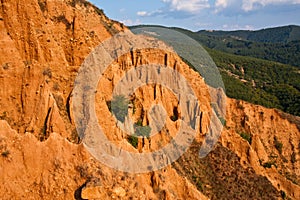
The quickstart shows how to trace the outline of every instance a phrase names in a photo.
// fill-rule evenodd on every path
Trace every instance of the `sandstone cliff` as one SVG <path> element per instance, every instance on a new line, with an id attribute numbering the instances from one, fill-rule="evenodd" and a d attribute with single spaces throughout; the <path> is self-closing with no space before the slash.
<path id="1" fill-rule="evenodd" d="M 110 133 L 106 136 L 113 142 L 132 152 L 147 152 L 155 150 L 168 143 L 170 137 L 163 131 L 150 140 L 139 140 L 136 148 L 130 145 L 124 133 L 115 127 L 115 123 L 107 105 L 110 100 L 113 87 L 125 72 L 137 64 L 161 63 L 177 69 L 191 84 L 200 102 L 200 110 L 203 116 L 198 126 L 197 137 L 191 149 L 176 163 L 158 171 L 144 174 L 134 174 L 124 173 L 111 169 L 100 163 L 88 153 L 78 137 L 73 120 L 71 104 L 75 77 L 82 62 L 91 51 L 103 41 L 118 32 L 128 30 L 123 25 L 107 18 L 100 9 L 83 0 L 0 0 L 0 7 L 0 159 L 0 199 L 173 199 L 259 199 L 278 199 L 285 195 L 293 199 L 299 199 L 300 170 L 299 157 L 300 133 L 295 124 L 284 117 L 278 111 L 231 99 L 227 99 L 227 109 L 226 126 L 216 148 L 205 159 L 199 159 L 198 151 L 204 136 L 207 132 L 211 110 L 209 90 L 199 75 L 191 69 L 175 54 L 152 49 L 141 51 L 134 51 L 116 60 L 99 83 L 96 97 L 97 105 L 96 109 L 99 122 Z M 167 113 L 168 132 L 175 133 L 179 124 L 171 119 L 179 103 L 171 92 L 156 85 L 150 85 L 139 89 L 132 100 L 136 107 L 132 118 L 146 126 L 150 120 L 145 113 L 149 108 L 152 100 L 159 101 L 165 106 Z M 176 114 L 180 116 L 180 109 Z"/>

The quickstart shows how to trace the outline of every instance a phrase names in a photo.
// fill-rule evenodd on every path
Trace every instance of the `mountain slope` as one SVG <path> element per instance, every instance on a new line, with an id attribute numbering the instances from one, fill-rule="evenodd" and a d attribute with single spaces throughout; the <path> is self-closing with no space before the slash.
<path id="1" fill-rule="evenodd" d="M 266 107 L 273 107 L 295 115 L 300 115 L 300 77 L 299 70 L 294 67 L 264 60 L 248 57 L 240 56 L 224 53 L 218 51 L 207 49 L 207 50 L 212 57 L 216 64 L 220 69 L 225 86 L 227 95 L 232 98 L 245 100 L 252 103 L 262 105 Z"/>
<path id="2" fill-rule="evenodd" d="M 0 5 L 0 151 L 0 199 L 160 199 L 220 199 L 247 198 L 249 194 L 254 199 L 264 198 L 275 199 L 286 197 L 299 200 L 299 147 L 300 135 L 294 121 L 282 117 L 277 111 L 228 98 L 226 126 L 219 141 L 219 145 L 205 158 L 201 160 L 196 154 L 205 136 L 211 134 L 208 129 L 211 107 L 208 89 L 200 75 L 183 62 L 177 54 L 151 49 L 134 49 L 113 62 L 97 88 L 95 109 L 108 139 L 128 151 L 136 153 L 153 151 L 170 141 L 180 126 L 180 111 L 174 112 L 178 105 L 178 99 L 169 91 L 157 85 L 148 85 L 137 90 L 132 100 L 135 106 L 134 118 L 143 125 L 150 125 L 147 111 L 154 99 L 166 107 L 167 119 L 167 127 L 153 138 L 139 138 L 135 147 L 128 140 L 128 135 L 117 128 L 115 120 L 107 104 L 111 99 L 112 90 L 125 72 L 138 65 L 153 63 L 175 67 L 190 82 L 198 97 L 202 116 L 197 123 L 196 147 L 187 152 L 174 166 L 168 166 L 160 170 L 141 174 L 133 174 L 117 171 L 99 162 L 89 153 L 76 132 L 72 107 L 74 80 L 83 61 L 93 49 L 116 33 L 128 30 L 123 25 L 107 18 L 101 10 L 82 0 L 1 0 Z M 250 135 L 251 142 L 246 141 L 242 133 Z M 261 194 L 262 186 L 267 193 Z M 154 42 L 148 38 L 143 42 Z M 120 48 L 129 44 L 119 44 Z M 206 185 L 201 186 L 201 179 Z M 218 97 L 223 94 L 214 94 Z"/>
<path id="3" fill-rule="evenodd" d="M 274 28 L 255 31 L 206 31 L 192 32 L 182 29 L 178 29 L 198 41 L 203 45 L 210 48 L 238 55 L 249 56 L 283 63 L 288 64 L 295 66 L 300 67 L 300 26 L 288 26 L 286 27 L 278 27 Z"/>
<path id="4" fill-rule="evenodd" d="M 240 51 L 239 48 L 245 48 L 242 46 L 250 41 L 240 41 L 235 39 L 229 38 L 224 39 L 223 35 L 230 33 L 226 32 L 218 32 L 221 36 L 209 36 L 203 35 L 179 28 L 169 28 L 181 32 L 189 36 L 205 46 L 207 51 L 215 62 L 221 73 L 225 86 L 227 95 L 232 98 L 244 100 L 256 104 L 279 109 L 294 115 L 300 115 L 300 101 L 299 103 L 300 95 L 300 76 L 299 69 L 292 66 L 251 57 L 251 52 L 249 56 L 243 56 L 235 55 L 235 52 Z M 252 50 L 257 56 L 260 51 L 265 52 L 264 47 L 272 49 L 273 52 L 279 49 L 276 47 L 265 43 Z M 297 56 L 297 51 L 285 51 L 284 55 L 281 54 L 280 49 L 278 54 L 284 56 L 288 54 L 291 54 L 291 60 L 296 59 L 300 59 L 300 56 Z M 239 42 L 242 45 L 228 47 L 225 44 L 229 41 L 234 41 L 233 43 Z M 268 31 L 273 31 L 278 30 L 275 28 Z M 294 41 L 297 43 L 300 45 L 300 41 Z M 210 38 L 212 37 L 216 37 L 218 39 Z M 142 25 L 136 27 L 144 27 Z"/>
<path id="5" fill-rule="evenodd" d="M 277 27 L 264 29 L 255 31 L 240 30 L 236 31 L 211 31 L 203 30 L 196 32 L 203 35 L 213 36 L 226 37 L 238 38 L 240 40 L 245 40 L 254 42 L 269 43 L 287 43 L 293 41 L 300 40 L 300 26 L 291 25 L 289 26 Z"/>

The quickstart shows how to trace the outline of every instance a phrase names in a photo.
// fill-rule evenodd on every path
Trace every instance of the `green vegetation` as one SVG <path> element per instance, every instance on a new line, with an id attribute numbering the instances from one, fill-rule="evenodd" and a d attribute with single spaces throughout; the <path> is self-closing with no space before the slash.
<path id="1" fill-rule="evenodd" d="M 140 136 L 149 138 L 150 136 L 151 130 L 150 126 L 144 126 L 142 125 L 142 121 L 141 119 L 139 120 L 134 124 L 135 136 Z"/>
<path id="2" fill-rule="evenodd" d="M 276 162 L 274 161 L 270 161 L 263 163 L 262 167 L 263 166 L 265 168 L 271 168 L 272 166 L 272 165 L 276 167 L 277 167 Z"/>
<path id="3" fill-rule="evenodd" d="M 276 28 L 257 31 L 206 31 L 192 32 L 188 30 L 177 28 L 173 28 L 176 30 L 186 34 L 208 48 L 213 49 L 232 54 L 247 56 L 269 60 L 300 67 L 300 26 L 287 26 L 285 27 L 280 27 Z"/>
<path id="4" fill-rule="evenodd" d="M 203 184 L 200 179 L 200 178 L 194 175 L 193 174 L 192 179 L 194 183 L 197 187 L 197 188 L 199 191 L 203 191 Z"/>
<path id="5" fill-rule="evenodd" d="M 178 117 L 175 115 L 173 115 L 169 118 L 174 122 L 178 120 Z"/>
<path id="6" fill-rule="evenodd" d="M 221 74 L 226 90 L 226 95 L 231 98 L 243 100 L 270 108 L 276 108 L 293 115 L 300 116 L 300 36 L 300 27 L 294 26 L 282 27 L 274 29 L 269 29 L 258 32 L 222 32 L 215 31 L 211 33 L 207 31 L 193 32 L 184 29 L 172 28 L 189 36 L 203 45 L 216 64 Z M 211 81 L 206 78 L 205 81 L 212 86 Z M 193 67 L 189 62 L 183 59 L 192 69 Z M 295 66 L 284 64 L 281 63 L 288 63 Z"/>
<path id="7" fill-rule="evenodd" d="M 296 66 L 299 68 L 300 66 L 300 41 L 294 41 L 287 43 L 270 44 L 262 43 L 257 43 L 246 41 L 241 41 L 232 39 L 228 39 L 227 41 L 222 43 L 218 46 L 212 42 L 208 44 L 203 44 L 207 47 L 225 52 L 238 55 L 247 56 L 264 59 L 268 60 Z"/>
<path id="8" fill-rule="evenodd" d="M 148 126 L 142 126 L 135 124 L 134 127 L 135 131 L 135 135 L 137 136 L 141 136 L 149 138 L 150 136 L 151 128 Z"/>
<path id="9" fill-rule="evenodd" d="M 138 138 L 135 136 L 129 136 L 128 135 L 127 140 L 134 148 L 137 148 L 138 144 Z"/>
<path id="10" fill-rule="evenodd" d="M 199 149 L 203 143 L 198 143 L 194 142 L 184 155 L 183 155 L 174 163 L 172 163 L 172 167 L 182 176 L 187 178 L 192 183 L 196 186 L 199 191 L 200 191 L 210 199 L 279 199 L 281 196 L 280 191 L 277 190 L 266 177 L 256 174 L 253 168 L 246 168 L 242 167 L 239 157 L 235 153 L 218 143 L 213 150 L 205 158 L 199 158 Z"/>
<path id="11" fill-rule="evenodd" d="M 256 31 L 241 30 L 239 31 L 200 31 L 197 33 L 202 34 L 203 34 L 211 36 L 228 37 L 236 38 L 240 40 L 246 40 L 254 42 L 275 43 L 280 43 L 280 42 L 284 43 L 297 40 L 300 40 L 300 26 L 290 25 L 289 26 L 285 26 L 272 28 L 264 29 Z"/>
<path id="12" fill-rule="evenodd" d="M 240 133 L 239 133 L 241 137 L 245 140 L 250 144 L 252 143 L 252 138 L 251 134 L 242 132 Z"/>
<path id="13" fill-rule="evenodd" d="M 287 65 L 254 58 L 234 55 L 220 52 L 215 50 L 207 49 L 210 54 L 219 68 L 226 88 L 226 94 L 230 97 L 243 100 L 268 107 L 277 108 L 294 115 L 300 115 L 300 74 L 297 68 Z"/>
<path id="14" fill-rule="evenodd" d="M 220 116 L 218 117 L 223 126 L 226 126 L 226 120 L 222 117 Z"/>
<path id="15" fill-rule="evenodd" d="M 223 114 L 219 113 L 220 109 L 218 105 L 215 103 L 211 103 L 211 106 L 216 114 L 218 118 L 224 127 L 225 125 L 226 127 L 226 119 L 221 115 Z"/>
<path id="16" fill-rule="evenodd" d="M 118 96 L 114 96 L 109 106 L 112 112 L 119 121 L 124 122 L 126 117 L 128 113 L 128 100 L 124 97 L 126 96 L 120 95 L 116 95 Z"/>
<path id="17" fill-rule="evenodd" d="M 286 199 L 287 196 L 285 192 L 281 190 L 280 192 L 281 194 L 282 199 Z"/>
<path id="18" fill-rule="evenodd" d="M 170 118 L 173 122 L 177 121 L 179 118 L 180 117 L 178 112 L 178 108 L 176 107 L 174 107 L 173 110 L 173 114 Z"/>

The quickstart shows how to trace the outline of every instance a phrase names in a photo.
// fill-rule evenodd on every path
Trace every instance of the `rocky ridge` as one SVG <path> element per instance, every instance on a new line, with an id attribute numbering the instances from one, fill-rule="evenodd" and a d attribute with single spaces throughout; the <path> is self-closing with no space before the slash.
<path id="1" fill-rule="evenodd" d="M 0 80 L 0 154 L 0 196 L 4 199 L 122 199 L 232 199 L 231 192 L 226 196 L 218 191 L 234 191 L 236 199 L 259 198 L 277 199 L 284 197 L 299 199 L 299 178 L 300 174 L 299 155 L 300 133 L 296 125 L 285 118 L 278 111 L 227 98 L 226 126 L 217 146 L 204 161 L 195 156 L 207 131 L 211 109 L 208 89 L 199 75 L 191 69 L 176 55 L 151 49 L 125 55 L 114 62 L 103 80 L 99 83 L 97 97 L 98 101 L 97 112 L 99 122 L 109 131 L 108 138 L 112 141 L 133 152 L 152 151 L 159 148 L 158 141 L 163 141 L 162 145 L 169 141 L 165 133 L 161 133 L 150 141 L 140 139 L 136 148 L 129 144 L 125 135 L 117 129 L 107 106 L 114 83 L 118 81 L 126 71 L 137 64 L 161 63 L 174 67 L 188 79 L 197 92 L 203 117 L 193 147 L 174 165 L 155 172 L 135 175 L 116 171 L 100 163 L 87 152 L 78 138 L 72 117 L 72 91 L 78 70 L 85 57 L 102 41 L 121 31 L 128 30 L 123 25 L 107 18 L 101 10 L 83 0 L 18 0 L 2 0 L 0 4 Z M 143 115 L 142 124 L 147 125 L 149 120 L 143 112 L 149 108 L 150 100 L 160 101 L 165 106 L 168 117 L 167 121 L 169 132 L 173 133 L 177 131 L 176 123 L 169 119 L 173 114 L 178 102 L 171 92 L 153 84 L 137 91 L 133 100 L 137 108 L 133 116 L 137 121 Z M 243 186 L 235 185 L 233 190 L 231 184 L 236 174 L 243 176 Z M 247 196 L 246 188 L 258 192 L 260 196 Z M 259 187 L 264 187 L 268 194 L 261 193 Z M 251 184 L 255 180 L 262 184 Z M 242 169 L 235 174 L 237 168 Z M 203 172 L 211 172 L 208 176 Z M 221 160 L 229 161 L 222 164 Z M 107 120 L 108 115 L 111 119 Z"/>

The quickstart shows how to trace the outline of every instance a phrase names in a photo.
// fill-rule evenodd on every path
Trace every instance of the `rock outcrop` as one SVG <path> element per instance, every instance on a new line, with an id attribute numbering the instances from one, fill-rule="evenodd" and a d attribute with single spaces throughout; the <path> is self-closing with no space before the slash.
<path id="1" fill-rule="evenodd" d="M 100 9 L 83 0 L 0 0 L 0 162 L 0 199 L 169 199 L 248 198 L 242 194 L 246 188 L 257 192 L 244 192 L 252 198 L 278 198 L 285 196 L 299 200 L 300 168 L 299 153 L 300 133 L 294 122 L 276 110 L 270 109 L 227 98 L 227 105 L 220 105 L 221 109 L 227 106 L 226 126 L 217 146 L 205 159 L 199 159 L 198 152 L 205 135 L 208 131 L 212 111 L 210 102 L 218 104 L 218 92 L 210 93 L 202 78 L 186 64 L 176 54 L 153 49 L 136 50 L 122 56 L 114 61 L 98 84 L 96 99 L 96 111 L 99 123 L 103 126 L 109 140 L 127 150 L 135 153 L 155 151 L 169 142 L 178 129 L 180 116 L 184 114 L 175 95 L 169 90 L 159 85 L 152 84 L 139 88 L 131 99 L 131 115 L 133 122 L 145 126 L 151 124 L 150 112 L 153 101 L 162 105 L 166 111 L 166 128 L 151 138 L 139 138 L 135 146 L 130 143 L 127 135 L 116 126 L 116 122 L 109 110 L 108 103 L 112 98 L 113 88 L 128 70 L 140 65 L 152 63 L 166 65 L 177 70 L 187 79 L 199 100 L 200 109 L 194 112 L 202 117 L 196 123 L 197 136 L 192 148 L 176 163 L 158 171 L 141 174 L 133 174 L 120 172 L 105 166 L 88 153 L 77 134 L 71 105 L 75 78 L 83 61 L 94 48 L 113 35 L 128 30 L 123 25 L 107 18 Z M 235 180 L 244 185 L 231 188 Z M 270 194 L 259 194 L 263 186 Z M 253 180 L 260 184 L 253 184 Z M 228 191 L 228 196 L 224 195 Z"/>

